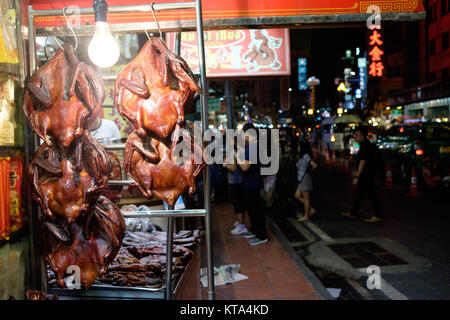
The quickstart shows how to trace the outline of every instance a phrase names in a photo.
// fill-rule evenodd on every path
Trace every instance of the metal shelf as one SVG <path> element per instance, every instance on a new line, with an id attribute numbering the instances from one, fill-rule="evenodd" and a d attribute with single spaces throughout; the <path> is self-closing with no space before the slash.
<path id="1" fill-rule="evenodd" d="M 174 210 L 170 206 L 168 210 L 157 210 L 149 212 L 131 212 L 123 214 L 126 217 L 154 217 L 158 216 L 167 217 L 168 222 L 167 239 L 167 249 L 173 246 L 173 217 L 200 216 L 205 216 L 206 222 L 207 269 L 208 277 L 208 296 L 211 301 L 215 298 L 214 279 L 214 271 L 212 249 L 212 223 L 209 175 L 209 167 L 207 167 L 204 176 L 204 193 L 205 209 L 195 210 Z M 173 3 L 121 6 L 112 6 L 108 8 L 109 12 L 119 13 L 142 12 L 152 12 L 152 5 L 154 11 L 195 9 L 196 17 L 195 29 L 197 32 L 200 74 L 202 92 L 200 101 L 201 105 L 201 113 L 202 125 L 204 132 L 208 126 L 208 112 L 206 90 L 206 70 L 203 31 L 203 25 L 201 4 L 201 0 L 196 0 L 195 2 Z M 37 69 L 36 64 L 37 59 L 36 52 L 36 33 L 34 21 L 34 17 L 40 17 L 63 16 L 63 9 L 41 10 L 34 10 L 32 6 L 28 6 L 27 18 L 28 22 L 28 44 L 29 62 L 28 69 L 30 75 Z M 168 249 L 167 254 L 166 279 L 171 279 L 172 251 Z M 111 180 L 107 184 L 116 186 L 120 185 L 125 186 L 135 182 L 132 180 Z M 171 300 L 173 294 L 170 281 L 166 283 L 165 299 Z M 112 145 L 105 145 L 105 149 L 110 150 L 123 150 L 126 144 L 120 144 Z M 93 14 L 95 9 L 91 8 L 77 8 L 77 14 Z M 108 294 L 108 290 L 116 290 L 116 287 L 106 289 L 103 285 L 100 296 L 107 298 L 112 296 Z M 120 30 L 121 32 L 136 31 L 136 26 L 125 25 Z M 177 37 L 176 53 L 179 54 L 181 37 L 179 33 Z M 67 7 L 66 14 L 70 15 L 76 12 Z M 37 147 L 37 138 L 31 148 L 34 151 Z M 136 288 L 126 289 L 137 293 L 141 291 Z M 40 270 L 43 279 L 46 279 L 44 270 Z M 188 29 L 182 27 L 177 29 L 182 31 Z M 50 33 L 56 33 L 57 29 L 53 29 Z M 46 282 L 41 285 L 46 289 Z M 108 80 L 113 80 L 113 77 L 109 77 Z M 166 32 L 163 25 L 161 29 Z M 142 27 L 141 31 L 148 29 Z M 117 31 L 112 27 L 113 32 Z"/>
<path id="2" fill-rule="evenodd" d="M 182 210 L 162 210 L 140 211 L 122 211 L 124 218 L 141 218 L 164 217 L 199 217 L 206 216 L 206 209 L 184 209 Z"/>
<path id="3" fill-rule="evenodd" d="M 136 182 L 133 180 L 109 180 L 107 183 L 107 185 L 114 186 L 127 186 L 132 184 Z"/>
<path id="4" fill-rule="evenodd" d="M 124 150 L 125 148 L 125 143 L 117 143 L 115 144 L 103 144 L 101 145 L 105 148 L 103 149 L 110 150 Z"/>

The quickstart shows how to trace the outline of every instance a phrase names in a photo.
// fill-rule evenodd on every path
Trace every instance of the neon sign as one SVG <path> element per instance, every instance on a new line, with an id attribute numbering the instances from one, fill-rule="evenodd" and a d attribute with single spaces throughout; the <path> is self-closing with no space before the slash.
<path id="1" fill-rule="evenodd" d="M 370 39 L 369 45 L 374 47 L 369 52 L 370 57 L 371 55 L 371 63 L 369 67 L 370 69 L 368 73 L 372 76 L 375 77 L 381 77 L 383 74 L 384 67 L 382 61 L 381 63 L 381 59 L 384 54 L 384 53 L 380 48 L 380 46 L 384 43 L 381 39 L 381 33 L 374 29 L 372 32 L 372 34 L 369 39 Z"/>

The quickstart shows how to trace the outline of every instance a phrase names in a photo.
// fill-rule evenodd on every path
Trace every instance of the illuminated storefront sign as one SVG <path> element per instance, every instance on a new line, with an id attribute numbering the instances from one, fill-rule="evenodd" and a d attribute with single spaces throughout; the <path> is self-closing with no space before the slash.
<path id="1" fill-rule="evenodd" d="M 304 91 L 308 88 L 306 83 L 307 79 L 307 59 L 305 58 L 298 58 L 298 76 L 299 86 L 299 90 Z"/>
<path id="2" fill-rule="evenodd" d="M 319 1 L 303 0 L 286 0 L 272 1 L 250 0 L 229 0 L 227 1 L 202 1 L 202 15 L 206 26 L 210 22 L 217 27 L 217 20 L 222 20 L 222 25 L 232 24 L 232 20 L 247 21 L 239 25 L 261 25 L 261 19 L 268 19 L 267 25 L 286 24 L 287 21 L 294 21 L 299 17 L 312 16 L 325 16 L 323 20 L 345 21 L 345 15 L 352 21 L 365 21 L 367 8 L 374 3 L 379 6 L 382 14 L 409 14 L 413 19 L 422 18 L 425 11 L 421 0 L 379 0 L 375 1 L 361 0 L 323 0 Z M 49 9 L 70 8 L 76 6 L 83 8 L 92 7 L 92 0 L 79 0 L 75 2 L 67 0 L 25 0 L 24 5 L 31 4 L 35 10 Z M 115 13 L 111 12 L 108 15 L 108 22 L 112 24 L 154 22 L 151 12 Z M 195 10 L 172 10 L 168 11 L 155 12 L 159 21 L 186 21 L 195 19 Z M 36 17 L 36 27 L 44 27 L 64 25 L 66 21 L 63 16 L 57 17 Z M 148 5 L 153 2 L 146 0 L 107 0 L 109 6 L 138 5 Z M 94 24 L 94 15 L 81 15 L 80 25 Z M 156 3 L 176 3 L 189 2 L 185 0 L 160 0 Z"/>
<path id="3" fill-rule="evenodd" d="M 205 31 L 205 39 L 206 73 L 207 77 L 234 77 L 265 76 L 269 75 L 273 76 L 290 75 L 291 71 L 290 60 L 289 34 L 288 29 L 258 29 L 256 30 L 229 30 Z M 186 61 L 194 73 L 199 73 L 197 45 L 197 36 L 195 32 L 182 32 L 180 54 Z M 170 49 L 174 49 L 175 38 L 173 33 L 167 33 L 167 42 Z"/>
<path id="4" fill-rule="evenodd" d="M 371 57 L 371 62 L 369 68 L 369 75 L 376 77 L 381 77 L 383 74 L 384 67 L 381 59 L 384 53 L 379 47 L 384 43 L 381 39 L 381 34 L 375 28 L 370 36 L 370 40 L 369 44 L 373 48 L 368 52 Z"/>

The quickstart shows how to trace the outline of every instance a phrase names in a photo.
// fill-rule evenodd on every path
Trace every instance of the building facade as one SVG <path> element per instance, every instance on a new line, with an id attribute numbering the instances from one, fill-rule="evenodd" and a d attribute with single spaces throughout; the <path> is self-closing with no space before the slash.
<path id="1" fill-rule="evenodd" d="M 404 49 L 399 52 L 391 52 L 386 48 L 386 58 L 387 68 L 385 85 L 396 76 L 404 87 L 400 90 L 387 85 L 385 89 L 386 93 L 386 106 L 390 109 L 401 106 L 407 116 L 421 117 L 432 120 L 448 121 L 450 110 L 450 79 L 449 75 L 450 65 L 450 48 L 449 44 L 450 22 L 450 0 L 425 0 L 424 3 L 427 13 L 426 19 L 416 22 L 408 22 L 402 23 L 400 34 Z M 393 64 L 393 60 L 401 62 Z"/>

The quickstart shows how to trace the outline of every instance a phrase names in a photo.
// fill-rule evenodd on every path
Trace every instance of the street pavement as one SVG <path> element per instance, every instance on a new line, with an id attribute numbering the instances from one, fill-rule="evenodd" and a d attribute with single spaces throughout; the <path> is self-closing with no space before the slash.
<path id="1" fill-rule="evenodd" d="M 351 206 L 354 190 L 351 185 L 350 175 L 343 173 L 336 168 L 321 162 L 314 174 L 314 191 L 312 197 L 313 206 L 318 211 L 309 222 L 297 222 L 292 212 L 297 204 L 291 200 L 289 204 L 291 210 L 288 214 L 279 207 L 274 209 L 270 215 L 281 229 L 292 241 L 291 245 L 319 277 L 326 287 L 343 287 L 343 282 L 349 289 L 345 289 L 348 299 L 450 299 L 450 212 L 449 199 L 437 194 L 432 193 L 425 197 L 412 198 L 407 196 L 407 186 L 398 187 L 394 190 L 384 190 L 381 184 L 378 189 L 382 203 L 384 222 L 377 224 L 369 224 L 359 220 L 350 220 L 340 216 L 340 212 L 348 210 Z M 370 289 L 367 283 L 368 275 L 366 267 L 353 267 L 345 257 L 330 249 L 329 244 L 368 243 L 381 247 L 387 251 L 381 254 L 391 254 L 390 259 L 401 259 L 402 263 L 394 261 L 391 265 L 381 266 L 381 288 Z M 360 212 L 361 216 L 371 216 L 371 206 L 366 198 Z M 293 231 L 299 232 L 298 237 L 293 236 Z M 334 276 L 322 276 L 330 273 Z"/>

